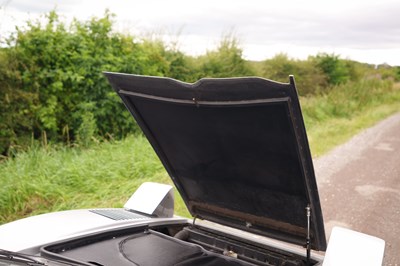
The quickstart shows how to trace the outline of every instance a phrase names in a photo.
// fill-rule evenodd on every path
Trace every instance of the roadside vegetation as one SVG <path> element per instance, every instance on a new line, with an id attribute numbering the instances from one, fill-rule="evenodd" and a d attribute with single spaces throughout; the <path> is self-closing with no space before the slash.
<path id="1" fill-rule="evenodd" d="M 125 35 L 112 31 L 112 15 L 106 12 L 103 18 L 94 18 L 89 21 L 73 21 L 69 26 L 62 22 L 55 12 L 49 12 L 45 23 L 31 21 L 5 40 L 0 52 L 0 181 L 0 224 L 5 222 L 40 213 L 75 208 L 106 207 L 121 207 L 135 189 L 144 181 L 170 183 L 169 177 L 148 143 L 103 76 L 102 71 L 109 71 L 149 75 L 166 76 L 189 82 L 193 82 L 203 77 L 259 76 L 288 83 L 288 75 L 295 75 L 313 157 L 320 156 L 363 129 L 400 110 L 400 68 L 385 65 L 375 66 L 343 59 L 333 54 L 318 54 L 305 60 L 295 60 L 282 53 L 260 62 L 251 62 L 244 59 L 240 45 L 234 36 L 224 36 L 216 49 L 197 57 L 192 57 L 180 52 L 177 45 L 163 42 L 160 38 Z M 176 213 L 182 215 L 189 215 L 177 193 Z"/>

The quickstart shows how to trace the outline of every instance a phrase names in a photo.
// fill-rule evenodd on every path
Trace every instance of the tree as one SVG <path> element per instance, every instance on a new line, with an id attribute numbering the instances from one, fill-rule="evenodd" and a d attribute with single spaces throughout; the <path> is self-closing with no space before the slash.
<path id="1" fill-rule="evenodd" d="M 285 54 L 278 54 L 271 59 L 265 60 L 263 63 L 263 76 L 270 79 L 277 80 L 283 82 L 288 82 L 288 75 L 294 75 L 299 92 L 301 95 L 305 95 L 314 94 L 321 89 L 327 86 L 326 76 L 324 74 L 317 66 L 312 60 L 295 60 L 291 59 Z"/>
<path id="2" fill-rule="evenodd" d="M 15 62 L 7 56 L 6 49 L 1 49 L 0 52 L 0 154 L 9 155 L 20 148 L 17 144 L 26 143 L 30 141 L 30 136 L 25 133 L 28 132 L 32 132 L 33 126 L 33 114 L 31 111 L 37 104 L 38 99 L 37 94 L 21 90 L 18 85 L 19 85 L 20 79 L 9 69 L 12 69 Z M 19 137 L 24 135 L 24 138 Z"/>
<path id="3" fill-rule="evenodd" d="M 329 84 L 335 85 L 342 84 L 350 80 L 349 66 L 345 64 L 344 60 L 340 60 L 338 55 L 322 53 L 317 55 L 314 59 L 318 67 L 320 67 L 323 72 L 327 75 L 327 80 Z"/>
<path id="4" fill-rule="evenodd" d="M 223 38 L 218 47 L 216 51 L 209 51 L 203 56 L 199 58 L 200 62 L 199 77 L 228 77 L 249 76 L 254 76 L 254 71 L 242 56 L 242 49 L 240 48 L 238 39 L 231 35 L 228 35 Z"/>
<path id="5" fill-rule="evenodd" d="M 87 123 L 87 113 L 91 111 L 95 124 L 96 134 L 110 134 L 121 137 L 135 130 L 134 123 L 118 98 L 109 85 L 102 73 L 104 71 L 111 71 L 144 74 L 163 74 L 163 68 L 158 73 L 152 70 L 161 66 L 160 59 L 146 45 L 136 42 L 133 37 L 120 35 L 112 32 L 112 15 L 106 12 L 103 18 L 94 18 L 86 22 L 73 21 L 69 27 L 60 21 L 57 12 L 53 11 L 46 15 L 46 23 L 28 21 L 25 28 L 18 28 L 15 34 L 7 40 L 8 47 L 1 50 L 2 66 L 0 70 L 1 94 L 2 108 L 6 109 L 1 114 L 3 122 L 0 135 L 9 140 L 0 147 L 0 152 L 4 152 L 4 147 L 25 136 L 39 138 L 44 131 L 50 140 L 59 141 L 65 136 L 70 140 L 74 140 L 84 126 L 82 123 Z M 15 117 L 20 114 L 23 109 L 24 116 Z"/>

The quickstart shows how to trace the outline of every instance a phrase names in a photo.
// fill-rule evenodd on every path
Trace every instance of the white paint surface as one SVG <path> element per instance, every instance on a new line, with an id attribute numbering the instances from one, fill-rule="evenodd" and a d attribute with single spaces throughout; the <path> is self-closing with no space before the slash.
<path id="1" fill-rule="evenodd" d="M 376 266 L 382 265 L 385 246 L 385 241 L 376 237 L 357 232 L 347 229 L 339 227 L 334 227 L 331 234 L 323 265 L 324 266 Z"/>

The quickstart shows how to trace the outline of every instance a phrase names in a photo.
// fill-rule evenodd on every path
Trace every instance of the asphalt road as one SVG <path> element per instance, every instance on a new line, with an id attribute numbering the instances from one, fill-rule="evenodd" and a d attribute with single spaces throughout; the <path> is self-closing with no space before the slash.
<path id="1" fill-rule="evenodd" d="M 366 130 L 353 138 L 348 142 L 338 147 L 323 157 L 315 159 L 314 164 L 326 229 L 327 239 L 329 237 L 332 227 L 336 225 L 345 227 L 381 238 L 386 241 L 384 261 L 383 265 L 400 265 L 400 113 L 399 113 Z"/>

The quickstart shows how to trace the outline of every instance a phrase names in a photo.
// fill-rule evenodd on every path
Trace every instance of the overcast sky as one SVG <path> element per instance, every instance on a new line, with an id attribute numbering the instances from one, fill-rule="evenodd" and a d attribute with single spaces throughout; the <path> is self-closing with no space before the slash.
<path id="1" fill-rule="evenodd" d="M 189 54 L 197 55 L 215 47 L 224 33 L 233 32 L 240 40 L 246 59 L 263 60 L 282 52 L 293 58 L 305 59 L 309 55 L 315 55 L 319 52 L 335 53 L 341 57 L 374 64 L 387 63 L 400 66 L 400 0 L 310 0 L 306 1 L 284 0 L 275 1 L 259 0 L 204 0 L 200 1 L 180 0 L 40 0 L 0 0 L 0 36 L 5 36 L 14 30 L 16 25 L 23 25 L 28 18 L 35 18 L 55 8 L 65 21 L 75 17 L 83 21 L 94 16 L 101 17 L 107 8 L 116 15 L 115 30 L 137 34 L 152 32 L 169 34 L 174 38 L 179 35 L 179 42 L 181 50 Z"/>

